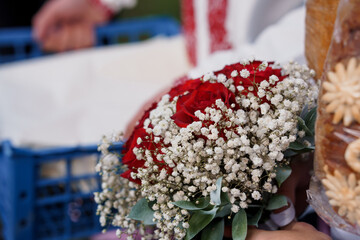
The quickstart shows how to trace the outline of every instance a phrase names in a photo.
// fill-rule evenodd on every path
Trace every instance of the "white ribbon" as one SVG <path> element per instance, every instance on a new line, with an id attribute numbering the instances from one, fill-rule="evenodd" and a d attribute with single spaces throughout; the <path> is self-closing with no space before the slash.
<path id="1" fill-rule="evenodd" d="M 100 0 L 100 2 L 111 10 L 115 13 L 119 11 L 124 8 L 132 8 L 137 4 L 137 0 Z"/>
<path id="2" fill-rule="evenodd" d="M 286 226 L 287 225 L 292 222 L 295 218 L 295 209 L 291 200 L 289 198 L 288 200 L 289 205 L 290 203 L 290 207 L 283 211 L 279 213 L 271 213 L 270 216 L 271 220 L 277 225 L 280 227 Z"/>

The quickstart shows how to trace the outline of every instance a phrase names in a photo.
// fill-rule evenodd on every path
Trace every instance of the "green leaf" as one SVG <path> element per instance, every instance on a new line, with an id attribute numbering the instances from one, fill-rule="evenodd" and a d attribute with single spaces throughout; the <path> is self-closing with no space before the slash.
<path id="1" fill-rule="evenodd" d="M 134 205 L 129 214 L 128 217 L 135 220 L 141 221 L 146 225 L 154 225 L 153 218 L 154 211 L 149 207 L 149 205 L 148 201 L 144 198 L 142 198 Z"/>
<path id="2" fill-rule="evenodd" d="M 221 205 L 223 206 L 229 204 L 227 203 L 231 203 L 230 202 L 229 198 L 228 193 L 224 192 L 221 192 Z"/>
<path id="3" fill-rule="evenodd" d="M 200 210 L 195 212 L 191 217 L 189 221 L 189 227 L 187 230 L 187 234 L 185 239 L 189 240 L 196 236 L 199 232 L 205 228 L 214 218 L 218 209 L 219 208 L 213 208 L 212 210 L 206 211 Z"/>
<path id="4" fill-rule="evenodd" d="M 305 140 L 309 142 L 311 145 L 312 146 L 316 145 L 315 144 L 315 141 L 314 136 L 304 136 L 304 137 L 300 139 L 304 142 Z"/>
<path id="5" fill-rule="evenodd" d="M 222 218 L 226 216 L 230 215 L 231 211 L 231 209 L 232 205 L 228 203 L 227 205 L 221 206 L 217 212 L 216 216 L 214 217 L 218 217 Z"/>
<path id="6" fill-rule="evenodd" d="M 292 151 L 297 152 L 297 154 L 311 151 L 315 149 L 315 146 L 311 145 L 313 146 L 308 146 L 301 142 L 297 141 L 290 143 L 288 150 L 294 150 Z"/>
<path id="7" fill-rule="evenodd" d="M 211 200 L 216 206 L 221 204 L 221 191 L 222 177 L 221 177 L 217 179 L 216 184 L 216 190 L 215 190 L 211 192 L 210 191 L 210 196 Z"/>
<path id="8" fill-rule="evenodd" d="M 314 136 L 315 132 L 315 127 L 317 115 L 317 107 L 315 107 L 311 109 L 306 115 L 304 119 L 305 123 L 308 128 L 313 134 Z"/>
<path id="9" fill-rule="evenodd" d="M 224 219 L 222 218 L 216 218 L 218 219 L 214 219 L 210 224 L 209 223 L 206 227 L 202 232 L 201 236 L 201 240 L 221 240 L 223 239 L 224 231 Z"/>
<path id="10" fill-rule="evenodd" d="M 248 219 L 248 225 L 250 225 L 258 227 L 258 223 L 261 217 L 263 212 L 263 208 L 261 207 L 256 213 L 256 214 L 252 216 L 252 217 Z"/>
<path id="11" fill-rule="evenodd" d="M 302 110 L 302 111 L 300 115 L 300 116 L 303 120 L 305 118 L 307 114 L 309 109 L 308 110 L 308 105 L 306 104 Z"/>
<path id="12" fill-rule="evenodd" d="M 289 166 L 284 166 L 280 167 L 277 167 L 275 168 L 276 172 L 276 178 L 279 188 L 283 182 L 289 177 L 292 171 L 291 167 Z"/>
<path id="13" fill-rule="evenodd" d="M 278 209 L 280 208 L 288 205 L 287 200 L 287 198 L 283 195 L 274 195 L 269 201 L 267 206 L 266 209 L 267 210 L 273 210 Z"/>
<path id="14" fill-rule="evenodd" d="M 247 233 L 247 218 L 246 213 L 243 209 L 239 209 L 241 210 L 237 213 L 236 214 L 232 222 L 232 236 L 233 240 L 245 240 Z"/>
<path id="15" fill-rule="evenodd" d="M 288 148 L 288 149 L 298 151 L 300 151 L 308 147 L 302 143 L 298 141 L 297 141 L 290 143 L 289 147 Z"/>
<path id="16" fill-rule="evenodd" d="M 182 201 L 172 202 L 174 205 L 179 207 L 183 209 L 190 210 L 200 210 L 206 208 L 209 204 L 210 200 L 209 197 L 204 198 L 204 197 L 198 199 L 197 200 L 192 202 L 190 201 Z M 197 203 L 195 202 L 198 201 Z"/>
<path id="17" fill-rule="evenodd" d="M 305 146 L 307 147 L 302 148 L 299 150 L 293 150 L 289 148 L 284 152 L 284 157 L 287 158 L 291 157 L 304 153 L 308 152 L 312 152 L 315 148 L 315 146 L 308 146 L 310 147 Z"/>
<path id="18" fill-rule="evenodd" d="M 303 148 L 303 152 L 309 152 L 315 150 L 315 146 L 307 146 L 304 150 Z"/>
<path id="19" fill-rule="evenodd" d="M 311 132 L 309 128 L 306 126 L 305 122 L 302 118 L 298 117 L 297 116 L 299 127 L 300 128 L 305 131 L 306 134 L 310 136 L 313 136 L 314 135 L 313 132 Z"/>
<path id="20" fill-rule="evenodd" d="M 284 153 L 284 157 L 287 158 L 294 156 L 299 154 L 299 153 L 289 149 L 287 149 Z"/>

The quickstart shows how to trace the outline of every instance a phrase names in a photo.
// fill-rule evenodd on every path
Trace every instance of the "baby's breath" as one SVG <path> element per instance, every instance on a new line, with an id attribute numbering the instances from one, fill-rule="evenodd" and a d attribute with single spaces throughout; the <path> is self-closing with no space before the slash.
<path id="1" fill-rule="evenodd" d="M 107 150 L 110 143 L 107 139 L 100 147 L 104 155 L 97 166 L 97 170 L 101 172 L 104 185 L 103 191 L 95 194 L 95 199 L 98 204 L 98 212 L 102 226 L 110 224 L 126 229 L 126 233 L 133 234 L 136 228 L 144 230 L 144 226 L 133 220 L 126 218 L 131 208 L 139 198 L 144 197 L 153 202 L 154 220 L 157 228 L 152 237 L 159 239 L 183 239 L 189 226 L 190 213 L 170 203 L 183 200 L 187 201 L 210 195 L 216 188 L 217 178 L 222 177 L 222 192 L 227 193 L 232 204 L 231 211 L 235 213 L 246 208 L 255 201 L 261 201 L 266 193 L 277 193 L 277 187 L 274 180 L 276 167 L 288 163 L 284 158 L 284 152 L 297 136 L 304 136 L 303 132 L 297 132 L 297 117 L 305 105 L 312 106 L 317 96 L 317 90 L 309 83 L 312 73 L 307 67 L 292 63 L 283 67 L 282 74 L 288 76 L 281 80 L 275 74 L 252 86 L 235 86 L 233 78 L 237 77 L 248 78 L 250 74 L 249 70 L 233 70 L 229 79 L 223 74 L 208 73 L 202 78 L 202 82 L 221 83 L 235 94 L 235 103 L 229 106 L 220 98 L 212 105 L 193 113 L 197 119 L 185 127 L 179 127 L 172 118 L 176 110 L 178 97 L 171 98 L 167 93 L 150 113 L 143 126 L 147 134 L 146 138 L 136 138 L 138 146 L 132 150 L 138 160 L 144 160 L 145 164 L 130 176 L 141 181 L 141 185 L 136 185 L 126 179 L 118 177 L 118 168 L 120 164 L 116 156 Z M 264 71 L 269 67 L 269 63 L 263 61 L 255 71 Z M 148 148 L 146 142 L 158 144 L 156 148 Z M 244 60 L 240 63 L 244 65 L 251 64 L 253 60 Z M 122 235 L 119 230 L 116 235 Z"/>

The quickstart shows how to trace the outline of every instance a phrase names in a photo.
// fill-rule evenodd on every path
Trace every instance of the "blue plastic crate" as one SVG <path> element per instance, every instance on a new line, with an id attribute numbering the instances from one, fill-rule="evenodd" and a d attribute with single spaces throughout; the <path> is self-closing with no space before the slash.
<path id="1" fill-rule="evenodd" d="M 87 237 L 101 230 L 96 212 L 96 205 L 93 200 L 93 191 L 100 190 L 100 180 L 96 173 L 82 174 L 72 174 L 72 165 L 79 159 L 98 159 L 99 155 L 96 145 L 45 149 L 35 149 L 13 146 L 10 141 L 0 142 L 0 215 L 3 225 L 3 234 L 6 240 L 34 240 L 57 239 L 61 240 Z M 137 41 L 157 35 L 173 36 L 180 32 L 179 24 L 175 20 L 165 17 L 153 17 L 149 18 L 128 20 L 97 28 L 97 46 L 113 44 L 124 41 L 129 42 Z M 0 48 L 12 48 L 12 55 L 0 55 L 0 64 L 8 62 L 42 56 L 44 54 L 32 39 L 30 29 L 1 29 L 0 34 Z M 42 168 L 47 165 L 60 162 L 64 165 L 64 175 L 56 177 L 43 177 Z M 114 146 L 115 150 L 121 150 L 121 143 Z M 88 186 L 88 191 L 84 191 L 84 186 Z"/>
<path id="2" fill-rule="evenodd" d="M 96 46 L 101 46 L 115 44 L 125 42 L 134 42 L 158 35 L 171 36 L 176 35 L 180 33 L 180 27 L 178 22 L 172 18 L 166 17 L 148 17 L 146 18 L 126 20 L 114 22 L 105 26 L 99 27 L 96 31 Z M 43 53 L 37 43 L 33 40 L 30 28 L 15 28 L 11 29 L 0 29 L 0 64 L 15 61 L 47 55 Z"/>
<path id="3" fill-rule="evenodd" d="M 96 205 L 93 199 L 93 191 L 100 191 L 100 178 L 96 173 L 74 174 L 72 170 L 74 161 L 79 161 L 83 164 L 87 164 L 99 158 L 99 153 L 96 145 L 45 149 L 38 150 L 14 147 L 9 141 L 4 141 L 1 146 L 0 167 L 0 209 L 5 239 L 14 240 L 21 240 L 69 239 L 89 236 L 102 230 L 96 213 Z M 65 170 L 63 176 L 46 177 L 41 173 L 44 165 L 62 163 Z M 122 146 L 119 142 L 111 147 L 116 151 L 121 151 Z"/>

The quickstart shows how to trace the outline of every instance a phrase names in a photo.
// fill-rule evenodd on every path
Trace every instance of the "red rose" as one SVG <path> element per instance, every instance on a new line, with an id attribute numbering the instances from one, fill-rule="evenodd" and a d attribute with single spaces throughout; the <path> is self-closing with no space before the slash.
<path id="1" fill-rule="evenodd" d="M 127 165 L 128 169 L 127 171 L 121 174 L 121 176 L 130 180 L 138 184 L 142 183 L 137 179 L 133 179 L 131 176 L 131 172 L 137 173 L 137 168 L 144 168 L 145 160 L 142 159 L 138 160 L 133 152 L 134 147 L 150 150 L 151 151 L 154 162 L 158 163 L 159 168 L 160 172 L 164 167 L 170 175 L 173 170 L 167 166 L 163 161 L 159 161 L 155 153 L 158 149 L 160 154 L 161 152 L 159 149 L 164 146 L 162 143 L 154 143 L 153 138 L 153 134 L 147 134 L 144 128 L 136 128 L 133 133 L 131 138 L 127 141 L 128 149 L 124 154 L 122 161 L 123 164 Z M 139 137 L 143 140 L 139 143 L 136 141 Z"/>
<path id="2" fill-rule="evenodd" d="M 140 144 L 137 143 L 137 139 L 140 137 L 142 139 L 146 139 L 144 138 L 148 135 L 146 132 L 143 128 L 137 128 L 139 129 L 135 129 L 132 136 L 126 143 L 127 151 L 123 151 L 124 156 L 123 154 L 122 162 L 130 167 L 141 165 L 141 164 L 137 163 L 141 161 L 137 160 L 135 155 L 133 152 L 134 147 L 139 147 Z"/>
<path id="3" fill-rule="evenodd" d="M 193 114 L 198 110 L 203 111 L 206 107 L 210 107 L 214 104 L 217 99 L 221 99 L 225 104 L 228 108 L 233 103 L 235 103 L 235 98 L 234 94 L 221 83 L 214 83 L 206 82 L 201 84 L 198 88 L 187 94 L 182 96 L 178 99 L 176 109 L 176 113 L 172 117 L 175 123 L 180 127 L 185 127 L 195 121 L 200 120 Z"/>
<path id="4" fill-rule="evenodd" d="M 143 168 L 146 160 L 138 160 L 133 152 L 134 147 L 140 148 L 147 149 L 153 152 L 157 149 L 161 149 L 161 143 L 155 144 L 152 140 L 154 136 L 151 134 L 146 133 L 145 129 L 143 128 L 144 122 L 150 115 L 150 111 L 157 107 L 156 101 L 148 110 L 144 112 L 144 114 L 134 129 L 131 135 L 124 145 L 122 153 L 123 154 L 122 161 L 123 164 L 127 165 L 128 170 L 121 174 L 121 177 L 123 177 L 138 184 L 142 184 L 139 179 L 133 179 L 131 176 L 131 172 L 137 173 L 137 168 Z M 160 163 L 159 169 L 166 168 L 167 172 L 170 173 L 172 172 L 172 169 L 168 168 L 162 161 L 158 161 L 155 155 L 153 155 L 154 161 Z M 138 144 L 137 139 L 138 141 L 139 136 L 142 140 L 142 142 Z"/>
<path id="5" fill-rule="evenodd" d="M 137 173 L 137 169 L 130 169 L 126 171 L 120 175 L 120 176 L 129 180 L 137 184 L 141 185 L 141 180 L 137 178 L 138 179 L 134 179 L 131 177 L 131 173 L 133 172 Z"/>
<path id="6" fill-rule="evenodd" d="M 122 151 L 123 156 L 122 159 L 122 163 L 128 166 L 129 170 L 120 175 L 123 177 L 129 179 L 129 180 L 134 182 L 139 183 L 136 179 L 132 179 L 130 175 L 130 172 L 139 167 L 143 167 L 145 162 L 144 160 L 137 160 L 135 155 L 133 152 L 134 147 L 139 147 L 139 144 L 137 144 L 137 140 L 140 136 L 143 140 L 147 134 L 143 128 L 144 122 L 149 116 L 150 115 L 150 111 L 156 108 L 158 102 L 154 102 L 149 109 L 145 111 L 142 117 L 138 122 L 129 138 L 124 145 L 124 147 Z"/>
<path id="7" fill-rule="evenodd" d="M 268 80 L 271 75 L 276 75 L 280 80 L 271 86 L 275 86 L 279 82 L 283 80 L 286 76 L 281 76 L 281 69 L 273 69 L 272 67 L 268 66 L 265 70 L 260 71 L 258 68 L 262 61 L 254 61 L 246 65 L 243 65 L 239 63 L 225 66 L 222 70 L 215 72 L 215 75 L 224 74 L 228 79 L 233 78 L 235 87 L 239 86 L 243 86 L 245 88 L 242 92 L 243 95 L 247 95 L 250 91 L 251 92 L 257 97 L 257 86 L 264 80 Z M 248 70 L 250 74 L 247 78 L 240 77 L 240 71 L 244 69 Z M 235 69 L 238 73 L 237 77 L 232 77 L 231 74 Z M 250 85 L 254 87 L 253 91 L 249 90 Z M 275 62 L 268 62 L 269 65 L 273 64 Z M 266 97 L 262 101 L 267 102 Z M 236 88 L 236 94 L 239 92 Z"/>
<path id="8" fill-rule="evenodd" d="M 178 81 L 181 83 L 172 88 L 169 92 L 170 98 L 172 99 L 176 96 L 180 96 L 187 91 L 191 92 L 195 89 L 202 83 L 200 79 L 189 80 L 186 78 L 182 78 L 182 79 Z"/>
<path id="9" fill-rule="evenodd" d="M 197 110 L 203 111 L 208 107 L 215 107 L 215 101 L 220 98 L 229 109 L 234 102 L 235 106 L 235 110 L 239 107 L 236 103 L 234 94 L 240 94 L 237 88 L 234 93 L 220 83 L 203 82 L 199 79 L 189 80 L 185 77 L 178 81 L 176 86 L 169 91 L 171 101 L 175 96 L 179 96 L 176 107 L 176 113 L 171 117 L 179 127 L 185 127 L 195 121 L 200 120 L 194 115 Z M 144 168 L 145 160 L 138 160 L 133 152 L 135 147 L 150 151 L 153 155 L 154 162 L 156 162 L 160 170 L 165 168 L 170 175 L 172 170 L 165 162 L 157 160 L 156 152 L 160 153 L 164 142 L 154 143 L 153 138 L 153 134 L 148 134 L 143 127 L 144 121 L 149 117 L 150 111 L 158 107 L 156 102 L 146 111 L 135 128 L 132 134 L 124 146 L 122 162 L 128 166 L 128 170 L 120 175 L 136 183 L 141 184 L 140 180 L 131 178 L 131 172 L 137 173 L 137 168 Z M 219 71 L 215 72 L 215 75 L 224 74 L 227 79 L 233 78 L 235 87 L 241 86 L 245 88 L 240 93 L 246 95 L 251 92 L 257 97 L 257 89 L 260 83 L 265 80 L 267 81 L 271 75 L 275 75 L 280 79 L 271 86 L 274 86 L 286 77 L 281 75 L 281 69 L 275 69 L 268 67 L 261 71 L 258 68 L 262 61 L 254 61 L 246 66 L 239 63 L 230 65 Z M 250 72 L 247 78 L 241 77 L 240 72 L 245 69 Z M 231 76 L 234 69 L 239 73 L 235 78 Z M 138 137 L 142 138 L 142 142 L 138 144 Z M 265 97 L 261 99 L 264 102 L 269 102 Z M 219 135 L 226 138 L 222 131 Z M 272 65 L 272 62 L 267 63 Z"/>

